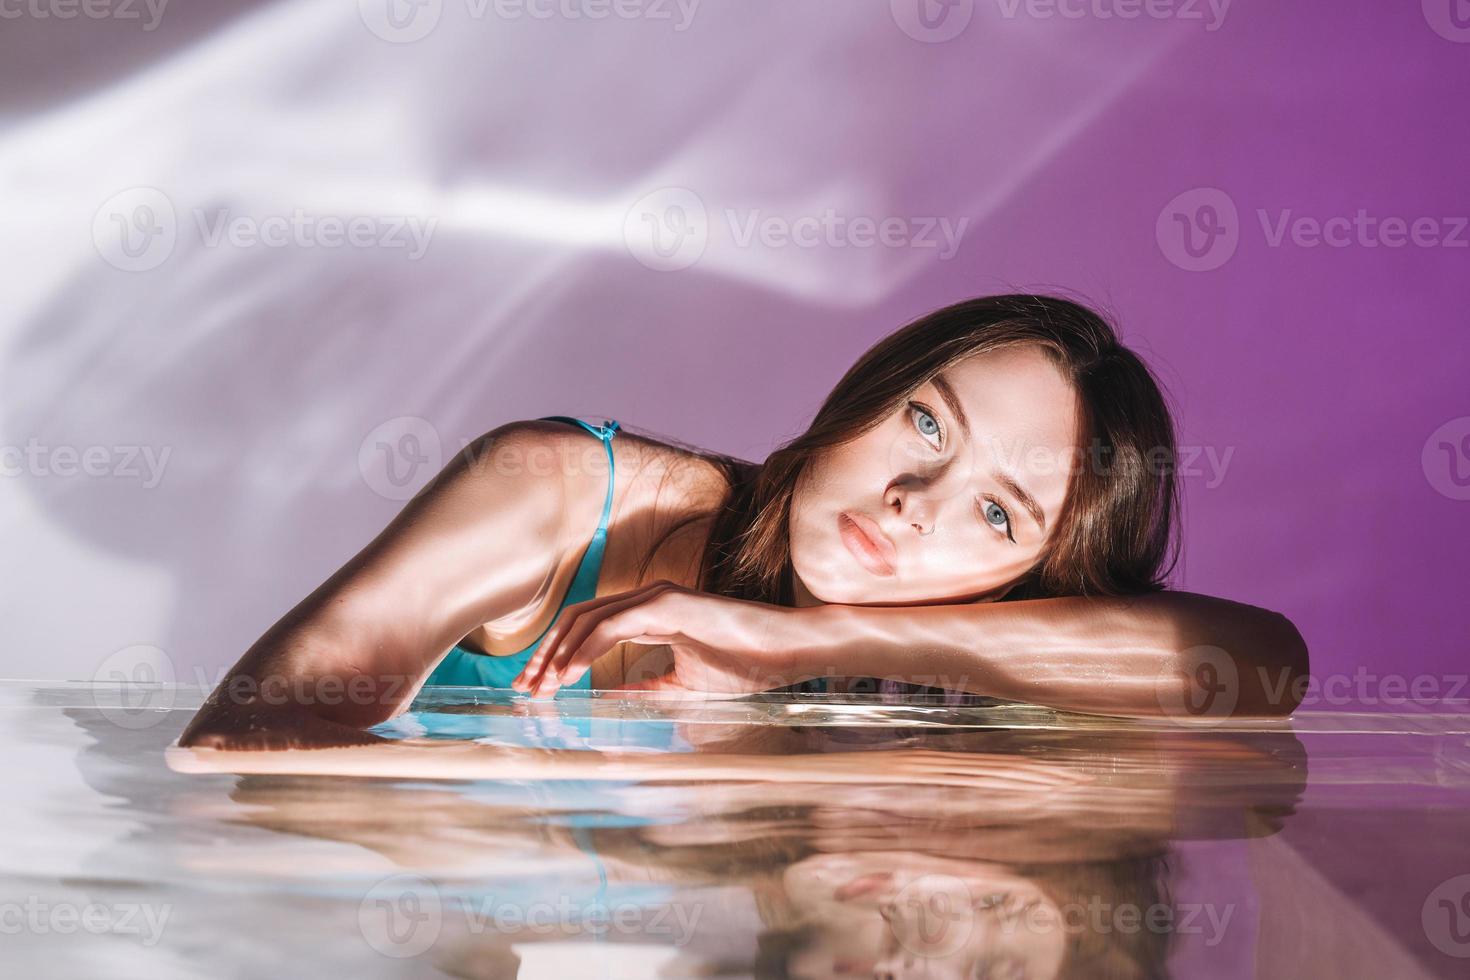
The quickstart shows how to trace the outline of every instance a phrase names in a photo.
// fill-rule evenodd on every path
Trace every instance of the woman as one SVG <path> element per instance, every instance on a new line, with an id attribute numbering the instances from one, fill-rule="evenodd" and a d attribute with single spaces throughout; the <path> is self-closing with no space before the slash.
<path id="1" fill-rule="evenodd" d="M 475 441 L 422 490 L 374 541 L 261 637 L 208 700 L 180 739 L 182 747 L 263 748 L 355 745 L 378 740 L 365 729 L 400 714 L 424 682 L 506 685 L 541 696 L 571 686 L 659 688 L 737 694 L 834 677 L 878 678 L 1096 713 L 1192 720 L 1290 713 L 1307 670 L 1306 646 L 1288 619 L 1262 609 L 1162 588 L 1177 553 L 1173 424 L 1155 379 L 1098 314 L 1067 299 L 1009 294 L 966 301 L 924 316 L 876 344 L 841 379 L 806 432 L 757 465 L 558 417 L 503 425 Z"/>

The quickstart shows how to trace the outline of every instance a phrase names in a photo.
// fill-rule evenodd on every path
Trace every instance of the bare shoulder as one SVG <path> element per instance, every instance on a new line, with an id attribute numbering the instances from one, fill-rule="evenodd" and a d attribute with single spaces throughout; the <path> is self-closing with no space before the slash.
<path id="1" fill-rule="evenodd" d="M 651 554 L 658 571 L 669 573 L 673 565 L 684 565 L 702 545 L 708 522 L 722 505 L 730 486 L 722 466 L 694 452 L 622 428 L 606 443 L 581 428 L 558 420 L 518 420 L 496 428 L 465 450 L 472 466 L 493 471 L 499 479 L 511 478 L 521 494 L 541 498 L 537 511 L 542 519 L 550 517 L 546 503 L 556 502 L 557 537 L 569 552 L 579 553 L 596 527 L 609 489 L 608 455 L 611 450 L 613 475 L 606 564 L 600 594 L 637 585 L 637 570 Z"/>
<path id="2" fill-rule="evenodd" d="M 712 519 L 726 499 L 731 485 L 723 467 L 699 453 L 624 429 L 611 440 L 615 463 L 614 503 L 609 526 L 608 567 L 598 592 L 604 593 L 627 590 L 658 578 L 694 584 Z M 606 488 L 605 477 L 593 486 L 599 506 Z"/>
<path id="3" fill-rule="evenodd" d="M 508 613 L 479 627 L 467 638 L 471 645 L 492 653 L 518 651 L 546 628 L 572 581 L 580 559 L 598 524 L 609 489 L 608 454 L 612 456 L 612 496 L 605 552 L 597 583 L 598 596 L 625 591 L 659 578 L 695 583 L 709 524 L 704 518 L 717 512 L 729 487 L 720 467 L 698 454 L 622 429 L 605 443 L 577 426 L 554 420 L 521 420 L 498 427 L 467 447 L 463 458 L 482 475 L 474 482 L 495 486 L 519 499 L 501 519 L 519 522 L 516 535 L 527 550 L 550 558 L 551 563 L 517 561 L 514 555 L 500 555 L 502 576 L 518 568 Z M 528 536 L 542 543 L 530 546 Z"/>

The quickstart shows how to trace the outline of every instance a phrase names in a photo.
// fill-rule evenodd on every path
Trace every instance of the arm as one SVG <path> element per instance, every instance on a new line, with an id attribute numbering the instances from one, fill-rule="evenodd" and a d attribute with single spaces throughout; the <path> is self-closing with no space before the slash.
<path id="1" fill-rule="evenodd" d="M 1065 768 L 1002 755 L 914 748 L 781 755 L 684 752 L 657 753 L 525 748 L 460 741 L 414 739 L 390 741 L 367 747 L 322 747 L 310 752 L 277 753 L 172 747 L 165 750 L 165 761 L 172 771 L 191 774 L 207 773 L 321 775 L 424 780 L 555 779 L 631 781 L 674 780 L 729 782 L 947 785 L 994 791 L 1051 791 L 1091 781 L 1091 777 Z"/>
<path id="2" fill-rule="evenodd" d="M 512 686 L 540 697 L 576 681 L 594 661 L 620 642 L 664 645 L 674 659 L 670 672 L 623 686 L 648 691 L 733 694 L 768 690 L 810 678 L 863 676 L 899 680 L 1087 713 L 1168 719 L 1186 723 L 1238 716 L 1283 717 L 1298 705 L 1307 679 L 1308 656 L 1301 636 L 1287 618 L 1260 608 L 1195 594 L 1171 592 L 1122 597 L 1072 597 L 980 603 L 881 606 L 833 604 L 794 608 L 707 594 L 664 580 L 645 587 L 568 606 Z"/>
<path id="3" fill-rule="evenodd" d="M 257 640 L 212 693 L 181 736 L 179 745 L 222 748 L 282 748 L 306 745 L 354 745 L 378 740 L 362 730 L 403 711 L 437 661 L 473 628 L 531 604 L 552 579 L 570 545 L 565 528 L 595 524 L 594 501 L 570 492 L 563 460 L 565 427 L 545 422 L 516 422 L 497 428 L 469 445 L 410 501 L 382 533 Z"/>
<path id="4" fill-rule="evenodd" d="M 1192 593 L 1163 592 L 1127 597 L 1071 597 L 1000 602 L 891 607 L 832 605 L 804 609 L 823 620 L 822 629 L 802 633 L 826 638 L 821 643 L 804 645 L 796 654 L 798 673 L 891 678 L 1088 713 L 1192 720 L 1239 716 L 1286 716 L 1298 705 L 1308 670 L 1308 652 L 1300 633 L 1286 617 L 1260 608 Z"/>

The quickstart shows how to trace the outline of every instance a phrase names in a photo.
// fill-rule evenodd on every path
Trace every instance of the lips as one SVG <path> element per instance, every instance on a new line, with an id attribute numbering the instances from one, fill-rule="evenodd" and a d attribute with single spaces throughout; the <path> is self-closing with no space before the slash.
<path id="1" fill-rule="evenodd" d="M 838 517 L 840 534 L 846 547 L 868 571 L 879 576 L 892 576 L 895 570 L 893 562 L 895 551 L 893 544 L 881 530 L 876 523 L 862 515 L 843 511 Z"/>
<path id="2" fill-rule="evenodd" d="M 845 883 L 834 890 L 834 897 L 839 901 L 849 901 L 853 899 L 872 895 L 891 883 L 893 876 L 891 872 L 884 871 L 867 874 L 855 878 Z"/>

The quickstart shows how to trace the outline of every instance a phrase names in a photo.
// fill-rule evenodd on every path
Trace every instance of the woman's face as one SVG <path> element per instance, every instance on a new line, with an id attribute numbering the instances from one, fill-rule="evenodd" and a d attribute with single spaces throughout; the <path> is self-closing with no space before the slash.
<path id="1" fill-rule="evenodd" d="M 974 355 L 950 367 L 913 393 L 895 413 L 861 436 L 810 461 L 796 485 L 790 520 L 791 549 L 800 603 L 914 603 L 997 597 L 1032 567 L 1064 504 L 1070 467 L 1075 461 L 1079 412 L 1075 389 L 1038 346 L 1027 344 Z"/>
<path id="2" fill-rule="evenodd" d="M 992 976 L 1048 978 L 1057 976 L 1065 958 L 1066 923 L 1059 908 L 1035 883 L 996 864 L 949 859 L 914 851 L 861 851 L 815 855 L 787 868 L 782 878 L 786 893 L 808 931 L 808 942 L 786 963 L 789 975 L 799 977 L 864 976 L 890 978 L 924 977 L 963 980 Z"/>

